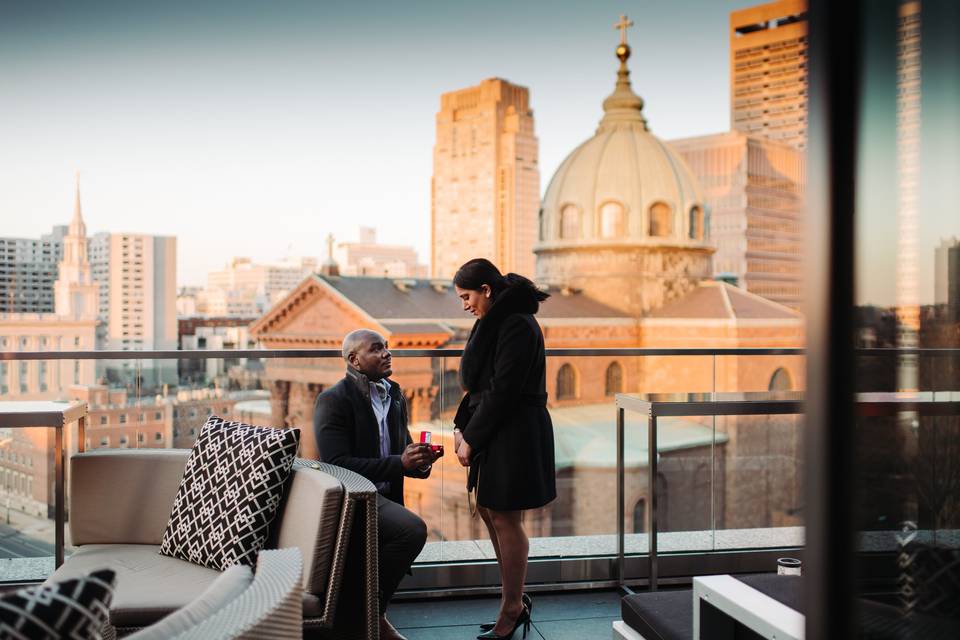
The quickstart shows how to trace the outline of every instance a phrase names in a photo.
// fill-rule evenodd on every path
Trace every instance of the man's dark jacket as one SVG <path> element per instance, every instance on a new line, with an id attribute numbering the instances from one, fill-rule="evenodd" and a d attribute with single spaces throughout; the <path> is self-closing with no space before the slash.
<path id="1" fill-rule="evenodd" d="M 381 458 L 379 426 L 371 404 L 369 382 L 366 376 L 350 367 L 345 378 L 317 396 L 314 411 L 314 428 L 321 461 L 339 466 L 356 472 L 375 483 L 390 482 L 390 488 L 383 495 L 402 506 L 404 476 L 424 478 L 429 476 L 429 471 L 404 472 L 401 462 L 401 453 L 412 440 L 407 428 L 408 418 L 406 401 L 398 384 L 388 380 L 392 400 L 388 415 L 391 445 L 390 456 Z"/>

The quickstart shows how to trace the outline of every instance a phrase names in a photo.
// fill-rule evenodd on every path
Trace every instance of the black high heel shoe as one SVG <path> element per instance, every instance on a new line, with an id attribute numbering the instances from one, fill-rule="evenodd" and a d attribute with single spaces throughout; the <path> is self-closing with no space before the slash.
<path id="1" fill-rule="evenodd" d="M 522 602 L 529 612 L 532 618 L 533 603 L 531 597 L 526 593 L 522 593 Z M 495 620 L 494 622 L 483 623 L 479 625 L 480 630 L 484 632 L 488 631 L 494 628 L 496 624 Z"/>
<path id="2" fill-rule="evenodd" d="M 525 639 L 528 634 L 531 622 L 529 609 L 524 605 L 522 610 L 515 621 L 514 626 L 508 634 L 502 636 L 497 634 L 491 629 L 477 636 L 477 640 L 508 640 L 512 639 L 519 628 L 523 626 L 523 631 L 522 638 Z"/>

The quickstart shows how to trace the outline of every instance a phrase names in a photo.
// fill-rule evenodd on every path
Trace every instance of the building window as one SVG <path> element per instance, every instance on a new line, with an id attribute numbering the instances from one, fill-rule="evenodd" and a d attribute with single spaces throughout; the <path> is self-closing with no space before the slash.
<path id="1" fill-rule="evenodd" d="M 671 207 L 663 202 L 656 202 L 650 207 L 649 214 L 649 231 L 648 235 L 652 237 L 665 237 L 671 235 L 672 231 L 672 214 Z"/>
<path id="2" fill-rule="evenodd" d="M 600 235 L 604 238 L 614 238 L 623 236 L 625 231 L 624 219 L 625 219 L 623 206 L 619 203 L 615 202 L 607 202 L 600 207 Z"/>
<path id="3" fill-rule="evenodd" d="M 160 411 L 154 413 L 154 419 L 158 421 L 162 419 L 162 415 Z"/>
<path id="4" fill-rule="evenodd" d="M 107 416 L 105 415 L 101 415 L 100 418 L 100 425 L 106 425 L 108 420 Z"/>
<path id="5" fill-rule="evenodd" d="M 155 432 L 155 441 L 160 443 L 163 439 L 163 434 L 160 432 Z"/>
<path id="6" fill-rule="evenodd" d="M 611 396 L 623 392 L 623 369 L 619 362 L 613 362 L 606 368 L 605 381 L 605 396 Z"/>
<path id="7" fill-rule="evenodd" d="M 108 436 L 102 436 L 100 440 L 100 446 L 103 447 L 109 447 L 110 440 Z"/>
<path id="8" fill-rule="evenodd" d="M 45 392 L 48 390 L 47 381 L 47 362 L 41 361 L 38 366 L 38 384 L 40 392 Z"/>
<path id="9" fill-rule="evenodd" d="M 576 371 L 572 365 L 568 364 L 564 364 L 560 368 L 557 375 L 557 399 L 562 400 L 573 399 L 577 397 L 577 376 Z"/>
<path id="10" fill-rule="evenodd" d="M 73 384 L 79 384 L 80 372 L 80 364 L 78 360 L 75 360 L 73 370 Z"/>
<path id="11" fill-rule="evenodd" d="M 782 367 L 776 370 L 771 377 L 768 388 L 771 391 L 788 391 L 793 389 L 792 380 L 789 371 Z"/>
<path id="12" fill-rule="evenodd" d="M 144 433 L 138 431 L 137 435 L 137 439 L 138 443 L 143 443 L 145 440 Z"/>
<path id="13" fill-rule="evenodd" d="M 695 240 L 704 240 L 704 223 L 703 208 L 696 204 L 695 206 L 691 207 L 689 215 L 689 238 Z"/>
<path id="14" fill-rule="evenodd" d="M 120 424 L 124 424 L 127 422 L 127 418 L 126 414 L 120 414 L 119 417 L 119 422 Z"/>
<path id="15" fill-rule="evenodd" d="M 640 498 L 636 504 L 635 504 L 633 516 L 634 527 L 633 532 L 636 533 L 642 533 L 646 531 L 646 502 L 644 498 Z"/>
<path id="16" fill-rule="evenodd" d="M 19 364 L 19 387 L 20 393 L 28 393 L 28 363 L 25 361 L 21 361 Z"/>
<path id="17" fill-rule="evenodd" d="M 574 205 L 566 205 L 561 209 L 560 224 L 560 239 L 571 239 L 580 237 L 580 229 L 581 225 L 579 209 Z"/>
<path id="18" fill-rule="evenodd" d="M 8 366 L 6 362 L 2 362 L 0 365 L 0 394 L 6 395 L 9 391 L 8 382 Z"/>
<path id="19" fill-rule="evenodd" d="M 128 444 L 129 441 L 127 436 L 123 434 L 120 438 L 119 443 L 122 448 L 126 448 Z"/>

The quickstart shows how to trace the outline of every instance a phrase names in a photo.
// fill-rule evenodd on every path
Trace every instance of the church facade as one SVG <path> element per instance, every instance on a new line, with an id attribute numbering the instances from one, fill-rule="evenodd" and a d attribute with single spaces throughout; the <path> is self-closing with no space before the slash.
<path id="1" fill-rule="evenodd" d="M 551 294 L 538 315 L 547 348 L 693 348 L 802 347 L 803 319 L 796 311 L 729 284 L 711 280 L 711 244 L 700 185 L 681 156 L 650 132 L 642 112 L 643 102 L 631 89 L 626 63 L 631 51 L 624 38 L 615 52 L 620 62 L 614 91 L 603 103 L 604 113 L 595 135 L 572 151 L 551 180 L 540 211 L 534 280 Z M 533 536 L 591 535 L 615 532 L 615 451 L 613 395 L 622 393 L 796 390 L 805 374 L 802 357 L 600 355 L 547 357 L 547 391 L 557 439 L 558 499 L 548 507 L 526 514 L 525 524 Z M 800 494 L 797 470 L 800 453 L 796 420 L 775 425 L 733 420 L 678 420 L 662 424 L 661 441 L 670 445 L 660 453 L 674 498 L 662 521 L 668 530 L 707 529 L 705 515 L 716 509 L 716 527 L 771 526 L 795 523 Z M 330 271 L 311 276 L 251 327 L 251 336 L 266 348 L 338 348 L 345 333 L 363 326 L 383 333 L 393 350 L 461 348 L 474 319 L 463 311 L 449 280 L 341 277 Z M 273 424 L 302 427 L 303 456 L 319 455 L 311 428 L 315 395 L 342 378 L 345 363 L 335 358 L 267 360 L 266 373 L 272 396 Z M 452 450 L 451 417 L 462 392 L 457 381 L 457 357 L 397 357 L 394 378 L 404 389 L 410 409 L 412 431 L 430 429 Z M 432 539 L 475 539 L 483 535 L 481 524 L 468 514 L 464 472 L 449 454 L 428 481 L 406 482 L 407 502 L 427 520 Z M 644 439 L 633 436 L 627 452 L 627 531 L 642 531 L 647 517 L 647 454 Z M 764 485 L 767 508 L 757 510 L 753 490 Z M 756 472 L 750 464 L 780 459 L 779 467 Z"/>

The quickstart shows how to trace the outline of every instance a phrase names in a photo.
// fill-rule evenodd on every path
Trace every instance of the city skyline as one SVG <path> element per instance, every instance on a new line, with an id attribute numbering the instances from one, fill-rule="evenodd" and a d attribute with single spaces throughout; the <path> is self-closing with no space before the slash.
<path id="1" fill-rule="evenodd" d="M 442 93 L 495 76 L 530 87 L 540 146 L 540 174 L 550 176 L 568 149 L 589 136 L 601 110 L 589 97 L 608 91 L 614 76 L 615 20 L 624 12 L 633 19 L 634 80 L 654 132 L 667 138 L 726 130 L 728 124 L 727 15 L 746 2 L 698 2 L 684 10 L 607 1 L 587 6 L 564 3 L 538 7 L 480 8 L 420 3 L 402 10 L 385 4 L 360 14 L 344 8 L 291 5 L 279 12 L 257 3 L 244 3 L 222 16 L 214 4 L 135 9 L 103 3 L 83 8 L 65 4 L 48 14 L 36 8 L 12 7 L 0 27 L 0 52 L 8 62 L 0 77 L 12 98 L 0 106 L 0 132 L 17 152 L 0 161 L 0 212 L 5 218 L 5 235 L 35 237 L 70 219 L 73 170 L 80 169 L 89 230 L 178 236 L 178 285 L 202 284 L 206 274 L 237 254 L 268 261 L 299 255 L 323 256 L 323 240 L 330 231 L 341 241 L 352 239 L 357 221 L 379 228 L 381 242 L 412 245 L 426 260 L 430 241 L 430 181 L 435 117 Z M 674 81 L 678 73 L 697 80 L 681 87 Z M 682 20 L 682 34 L 671 33 Z"/>

